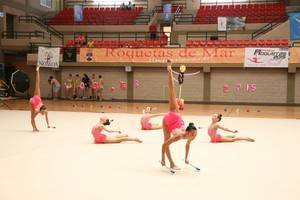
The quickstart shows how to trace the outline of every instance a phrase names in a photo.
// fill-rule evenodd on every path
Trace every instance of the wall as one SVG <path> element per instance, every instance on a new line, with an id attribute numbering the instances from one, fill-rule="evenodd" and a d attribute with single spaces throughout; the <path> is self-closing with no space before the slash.
<path id="1" fill-rule="evenodd" d="M 152 11 L 156 6 L 160 6 L 162 1 L 160 0 L 148 0 L 148 11 Z"/>
<path id="2" fill-rule="evenodd" d="M 295 75 L 295 101 L 296 103 L 300 103 L 300 70 L 297 70 L 296 74 Z"/>
<path id="3" fill-rule="evenodd" d="M 220 102 L 245 102 L 268 103 L 286 103 L 287 97 L 287 69 L 213 69 L 211 72 L 211 101 Z M 255 83 L 257 88 L 256 92 L 250 93 L 245 91 L 247 82 L 249 84 Z M 235 92 L 235 85 L 240 83 L 242 84 L 242 92 Z M 230 87 L 230 92 L 226 93 L 223 92 L 223 85 L 227 83 Z"/>

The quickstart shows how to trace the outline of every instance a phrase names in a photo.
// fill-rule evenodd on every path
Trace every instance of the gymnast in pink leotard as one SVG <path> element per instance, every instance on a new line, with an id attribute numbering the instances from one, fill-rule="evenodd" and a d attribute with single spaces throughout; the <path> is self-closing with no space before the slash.
<path id="1" fill-rule="evenodd" d="M 120 143 L 126 141 L 133 141 L 141 143 L 142 141 L 139 139 L 135 137 L 131 137 L 125 134 L 122 134 L 121 131 L 115 131 L 107 129 L 106 126 L 109 126 L 111 121 L 106 117 L 101 117 L 99 123 L 98 123 L 94 126 L 93 127 L 91 132 L 94 138 L 94 143 L 98 144 L 105 143 Z M 111 133 L 120 133 L 117 135 L 107 135 L 103 133 L 105 131 Z"/>
<path id="2" fill-rule="evenodd" d="M 194 140 L 197 135 L 197 129 L 192 122 L 185 128 L 183 120 L 179 111 L 178 105 L 176 99 L 175 91 L 174 86 L 174 80 L 172 70 L 171 61 L 168 60 L 167 68 L 168 72 L 168 83 L 169 105 L 169 112 L 164 116 L 163 121 L 164 142 L 162 146 L 162 155 L 161 164 L 165 166 L 165 156 L 166 154 L 170 163 L 170 167 L 173 169 L 179 169 L 175 164 L 172 158 L 169 147 L 173 143 L 182 139 L 186 139 L 187 141 L 185 148 L 186 152 L 185 153 L 185 162 L 189 164 L 188 157 L 190 147 L 190 143 Z"/>
<path id="3" fill-rule="evenodd" d="M 151 119 L 157 117 L 165 115 L 165 113 L 151 114 L 151 111 L 157 109 L 155 108 L 147 107 L 143 110 L 143 114 L 140 121 L 141 125 L 141 129 L 144 130 L 152 130 L 161 129 L 162 127 L 162 125 L 153 123 L 150 122 Z"/>
<path id="4" fill-rule="evenodd" d="M 48 114 L 46 106 L 44 105 L 43 104 L 40 95 L 41 97 L 40 90 L 40 81 L 39 66 L 37 66 L 36 69 L 36 78 L 34 96 L 30 99 L 29 104 L 30 102 L 31 118 L 31 122 L 33 129 L 34 132 L 39 131 L 36 126 L 35 119 L 35 117 L 39 114 L 45 115 L 45 117 L 48 128 L 50 128 L 48 117 Z"/>
<path id="5" fill-rule="evenodd" d="M 237 133 L 239 131 L 235 130 L 234 131 L 227 128 L 223 127 L 217 123 L 222 120 L 222 114 L 215 114 L 213 115 L 212 116 L 212 122 L 208 128 L 208 134 L 210 137 L 210 142 L 214 143 L 223 142 L 233 142 L 243 140 L 251 142 L 254 142 L 255 140 L 251 138 L 247 137 L 243 138 L 244 137 L 236 137 L 222 136 L 216 131 L 219 129 L 229 132 L 233 133 Z"/>

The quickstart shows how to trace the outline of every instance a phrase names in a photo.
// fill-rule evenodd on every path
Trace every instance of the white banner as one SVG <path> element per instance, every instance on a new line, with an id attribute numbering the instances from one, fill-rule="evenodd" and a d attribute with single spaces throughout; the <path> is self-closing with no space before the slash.
<path id="1" fill-rule="evenodd" d="M 245 48 L 245 52 L 244 67 L 267 67 L 284 68 L 288 68 L 288 62 L 289 52 L 288 48 Z"/>
<path id="2" fill-rule="evenodd" d="M 218 31 L 226 31 L 227 29 L 227 18 L 225 17 L 218 17 Z"/>
<path id="3" fill-rule="evenodd" d="M 59 68 L 59 64 L 60 50 L 59 48 L 53 48 L 39 47 L 38 50 L 38 65 L 41 67 L 58 68 Z"/>

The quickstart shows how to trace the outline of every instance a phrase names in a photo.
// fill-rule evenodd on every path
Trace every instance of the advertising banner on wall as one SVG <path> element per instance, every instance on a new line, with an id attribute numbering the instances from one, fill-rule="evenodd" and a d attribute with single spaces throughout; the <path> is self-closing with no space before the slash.
<path id="1" fill-rule="evenodd" d="M 77 22 L 82 22 L 83 20 L 83 6 L 81 5 L 74 5 L 74 21 Z"/>
<path id="2" fill-rule="evenodd" d="M 218 17 L 218 31 L 226 31 L 227 29 L 227 18 L 225 17 Z"/>
<path id="3" fill-rule="evenodd" d="M 131 63 L 162 63 L 167 61 L 167 59 L 171 59 L 173 62 L 182 63 L 243 63 L 244 59 L 244 48 L 136 48 L 80 48 L 80 62 L 104 62 L 111 63 L 109 62 Z"/>
<path id="4" fill-rule="evenodd" d="M 63 62 L 76 62 L 77 60 L 77 54 L 76 47 L 67 47 L 63 49 Z"/>
<path id="5" fill-rule="evenodd" d="M 290 27 L 290 34 L 291 40 L 300 40 L 300 12 L 296 13 L 289 13 Z"/>
<path id="6" fill-rule="evenodd" d="M 226 17 L 227 21 L 226 26 L 227 30 L 245 30 L 246 22 L 246 17 Z"/>
<path id="7" fill-rule="evenodd" d="M 39 47 L 38 50 L 38 60 L 37 64 L 41 67 L 55 68 L 59 68 L 59 63 L 60 49 L 58 48 L 53 48 Z"/>
<path id="8" fill-rule="evenodd" d="M 164 22 L 170 22 L 171 20 L 172 9 L 172 5 L 170 4 L 164 4 L 163 7 L 163 18 Z"/>
<path id="9" fill-rule="evenodd" d="M 245 55 L 244 66 L 247 67 L 263 67 L 286 68 L 288 67 L 289 53 L 289 49 L 287 48 L 245 48 Z"/>

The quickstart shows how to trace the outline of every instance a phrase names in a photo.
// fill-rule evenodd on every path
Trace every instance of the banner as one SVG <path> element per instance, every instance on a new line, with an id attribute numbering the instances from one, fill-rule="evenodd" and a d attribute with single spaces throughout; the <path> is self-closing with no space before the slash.
<path id="1" fill-rule="evenodd" d="M 225 17 L 218 17 L 218 31 L 226 31 L 227 29 L 227 18 Z"/>
<path id="2" fill-rule="evenodd" d="M 163 18 L 164 22 L 170 22 L 171 20 L 172 9 L 172 5 L 170 4 L 164 4 L 163 7 Z"/>
<path id="3" fill-rule="evenodd" d="M 226 25 L 226 29 L 229 30 L 245 30 L 246 24 L 246 17 L 226 17 L 227 22 Z"/>
<path id="4" fill-rule="evenodd" d="M 60 49 L 58 48 L 53 48 L 39 47 L 38 50 L 38 62 L 37 64 L 41 67 L 59 68 L 59 63 Z"/>
<path id="5" fill-rule="evenodd" d="M 221 63 L 219 64 L 228 63 L 243 63 L 244 59 L 244 48 L 135 48 L 80 48 L 80 62 L 91 62 L 114 63 L 165 63 L 169 59 L 176 63 Z"/>
<path id="6" fill-rule="evenodd" d="M 296 13 L 289 13 L 290 27 L 290 34 L 291 40 L 300 40 L 300 12 Z"/>
<path id="7" fill-rule="evenodd" d="M 77 22 L 82 22 L 83 20 L 83 6 L 81 5 L 74 5 L 74 21 Z"/>
<path id="8" fill-rule="evenodd" d="M 77 54 L 76 47 L 67 47 L 63 49 L 63 62 L 76 62 L 77 60 Z"/>
<path id="9" fill-rule="evenodd" d="M 288 68 L 289 50 L 288 48 L 245 48 L 245 55 L 244 66 L 247 67 L 267 67 L 284 68 Z"/>

